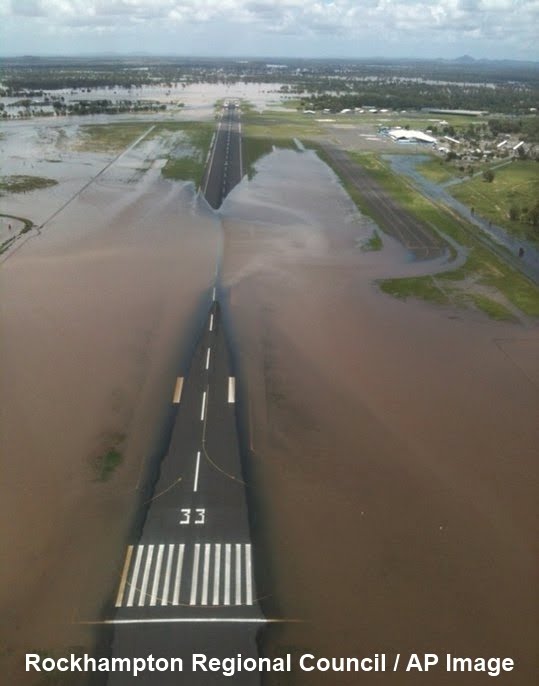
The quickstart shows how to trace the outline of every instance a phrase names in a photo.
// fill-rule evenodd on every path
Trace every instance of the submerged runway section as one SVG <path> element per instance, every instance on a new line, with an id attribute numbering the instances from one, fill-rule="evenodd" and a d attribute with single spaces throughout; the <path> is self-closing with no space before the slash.
<path id="1" fill-rule="evenodd" d="M 257 657 L 255 638 L 257 630 L 265 621 L 257 604 L 246 498 L 237 434 L 235 379 L 231 373 L 228 351 L 219 304 L 214 301 L 187 375 L 171 381 L 171 400 L 178 408 L 168 453 L 163 460 L 140 539 L 127 546 L 115 598 L 116 616 L 107 621 L 114 626 L 113 657 L 147 656 L 182 657 L 188 666 L 192 653 L 204 653 L 211 657 L 226 657 L 241 654 L 245 657 Z M 183 684 L 221 684 L 222 675 L 198 674 L 184 675 Z M 140 684 L 177 683 L 178 675 L 140 675 L 137 680 Z M 236 684 L 258 684 L 257 674 L 245 674 L 236 676 Z M 110 675 L 109 684 L 128 684 L 128 675 Z"/>

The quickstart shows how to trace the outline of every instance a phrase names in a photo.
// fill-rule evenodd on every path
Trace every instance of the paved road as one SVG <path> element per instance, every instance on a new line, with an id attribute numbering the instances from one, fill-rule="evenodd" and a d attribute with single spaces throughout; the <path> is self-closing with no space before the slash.
<path id="1" fill-rule="evenodd" d="M 448 247 L 435 231 L 414 217 L 393 200 L 383 188 L 358 164 L 352 161 L 346 152 L 325 144 L 323 148 L 335 166 L 357 189 L 370 209 L 380 226 L 384 231 L 398 240 L 413 254 L 416 259 L 432 259 L 440 257 L 445 253 Z"/>
<path id="2" fill-rule="evenodd" d="M 185 375 L 171 380 L 171 400 L 177 412 L 168 452 L 162 462 L 140 538 L 127 546 L 115 596 L 115 615 L 106 621 L 114 627 L 112 657 L 153 657 L 184 658 L 184 674 L 145 672 L 137 677 L 137 684 L 229 684 L 230 678 L 218 674 L 189 672 L 192 653 L 204 653 L 211 657 L 257 657 L 256 633 L 265 622 L 257 602 L 254 574 L 254 559 L 249 530 L 245 488 L 243 480 L 236 424 L 236 384 L 230 368 L 229 354 L 220 308 L 214 287 L 209 313 L 189 369 Z M 238 116 L 233 106 L 225 109 L 216 138 L 203 188 L 211 205 L 218 206 L 229 189 L 241 179 L 241 155 Z M 234 677 L 235 685 L 259 684 L 259 674 L 243 672 Z M 117 673 L 109 677 L 108 683 L 115 686 L 132 683 L 133 675 Z"/>
<path id="3" fill-rule="evenodd" d="M 202 190 L 209 204 L 216 209 L 220 206 L 224 198 L 243 177 L 243 169 L 241 147 L 241 127 L 240 114 L 234 103 L 230 103 L 222 109 L 214 142 L 211 150 L 205 175 L 201 185 Z"/>

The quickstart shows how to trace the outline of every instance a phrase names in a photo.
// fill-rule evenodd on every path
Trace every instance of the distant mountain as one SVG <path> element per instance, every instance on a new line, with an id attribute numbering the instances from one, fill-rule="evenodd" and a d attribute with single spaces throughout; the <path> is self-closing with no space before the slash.
<path id="1" fill-rule="evenodd" d="M 476 61 L 472 56 L 468 55 L 464 55 L 460 57 L 459 57 L 454 60 L 455 61 L 453 62 L 470 64 L 476 62 Z"/>

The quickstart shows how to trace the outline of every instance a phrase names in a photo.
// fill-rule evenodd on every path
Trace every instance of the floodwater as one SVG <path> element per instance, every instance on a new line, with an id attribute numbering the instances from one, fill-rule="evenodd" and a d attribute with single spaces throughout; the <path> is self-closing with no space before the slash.
<path id="1" fill-rule="evenodd" d="M 373 279 L 412 269 L 399 247 L 384 237 L 387 248 L 380 253 L 361 253 L 356 241 L 372 229 L 355 210 L 330 171 L 311 155 L 281 150 L 260 161 L 254 181 L 237 186 L 222 209 L 225 237 L 223 275 L 237 347 L 249 440 L 247 465 L 257 560 L 258 593 L 267 616 L 298 621 L 273 625 L 260 636 L 261 653 L 274 657 L 289 653 L 331 657 L 422 652 L 468 656 L 513 657 L 518 667 L 510 676 L 511 685 L 533 684 L 538 633 L 535 618 L 535 451 L 538 435 L 535 419 L 538 397 L 537 330 L 491 322 L 481 315 L 399 301 L 378 293 Z M 358 684 L 360 674 L 294 672 L 290 675 L 264 675 L 263 684 Z M 370 674 L 368 683 L 417 684 L 420 676 L 407 674 Z M 426 680 L 441 686 L 457 683 L 456 675 L 438 671 Z M 458 684 L 490 683 L 488 675 L 458 674 Z"/>
<path id="2" fill-rule="evenodd" d="M 0 392 L 3 463 L 0 502 L 2 553 L 0 584 L 2 671 L 8 684 L 34 683 L 23 671 L 23 652 L 40 650 L 62 655 L 75 645 L 92 650 L 95 630 L 78 622 L 99 619 L 102 606 L 116 586 L 126 540 L 140 497 L 141 480 L 162 436 L 177 373 L 185 368 L 201 308 L 207 306 L 221 244 L 218 220 L 197 197 L 191 184 L 172 183 L 162 179 L 158 169 L 151 169 L 137 181 L 126 181 L 138 161 L 135 153 L 104 173 L 39 233 L 31 236 L 3 262 L 1 275 L 2 369 Z M 40 223 L 49 215 L 54 200 L 39 202 L 46 190 L 19 197 L 20 212 Z M 112 448 L 118 448 L 124 459 L 108 483 L 96 480 L 96 460 Z"/>

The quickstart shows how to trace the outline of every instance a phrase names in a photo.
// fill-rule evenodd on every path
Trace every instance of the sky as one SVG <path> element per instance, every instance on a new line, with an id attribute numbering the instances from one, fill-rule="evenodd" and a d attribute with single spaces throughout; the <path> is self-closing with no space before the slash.
<path id="1" fill-rule="evenodd" d="M 539 59 L 536 36 L 539 19 L 539 0 L 123 0 L 0 0 L 0 55 L 71 55 L 108 52 L 192 56 L 381 57 L 455 58 L 467 54 L 476 58 Z"/>

